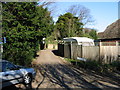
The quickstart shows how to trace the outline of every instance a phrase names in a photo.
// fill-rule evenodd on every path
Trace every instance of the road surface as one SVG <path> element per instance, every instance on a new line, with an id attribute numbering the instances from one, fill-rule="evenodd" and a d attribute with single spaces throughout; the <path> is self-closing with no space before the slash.
<path id="1" fill-rule="evenodd" d="M 96 73 L 93 71 L 87 70 L 80 68 L 76 68 L 70 64 L 60 57 L 55 55 L 52 50 L 41 50 L 39 53 L 39 57 L 37 57 L 37 58 L 33 63 L 37 71 L 36 79 L 35 80 L 33 84 L 32 83 L 33 88 L 37 89 L 42 88 L 64 88 L 68 89 L 75 88 L 95 88 L 99 89 L 104 88 L 120 88 L 120 78 L 119 74 L 117 77 L 117 72 L 115 76 L 113 74 L 112 78 L 111 75 L 100 75 Z"/>

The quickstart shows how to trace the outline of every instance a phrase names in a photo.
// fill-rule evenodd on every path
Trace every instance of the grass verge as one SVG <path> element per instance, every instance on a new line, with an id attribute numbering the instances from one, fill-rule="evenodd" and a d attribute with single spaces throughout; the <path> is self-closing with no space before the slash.
<path id="1" fill-rule="evenodd" d="M 82 68 L 87 69 L 93 70 L 97 72 L 102 72 L 100 73 L 105 72 L 109 72 L 120 71 L 120 61 L 116 61 L 109 64 L 103 64 L 97 61 L 95 61 L 87 60 L 86 62 L 84 61 L 77 60 L 66 58 L 64 59 L 72 64 Z"/>

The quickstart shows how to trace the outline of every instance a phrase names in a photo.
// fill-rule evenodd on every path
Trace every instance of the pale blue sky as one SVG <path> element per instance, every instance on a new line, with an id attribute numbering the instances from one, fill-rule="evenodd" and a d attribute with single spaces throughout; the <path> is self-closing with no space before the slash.
<path id="1" fill-rule="evenodd" d="M 114 22 L 118 19 L 118 3 L 116 2 L 57 2 L 56 5 L 57 11 L 56 9 L 57 16 L 54 16 L 54 19 L 56 22 L 58 15 L 63 14 L 65 13 L 68 8 L 72 5 L 76 5 L 79 4 L 84 6 L 90 10 L 90 13 L 95 21 L 92 25 L 88 25 L 85 27 L 88 27 L 93 28 L 98 30 L 98 32 L 104 31 L 106 27 L 110 24 Z"/>
<path id="2" fill-rule="evenodd" d="M 79 4 L 84 6 L 90 10 L 90 13 L 95 21 L 92 25 L 89 25 L 85 26 L 85 27 L 97 29 L 99 33 L 100 32 L 101 32 L 105 30 L 107 26 L 114 22 L 118 19 L 118 2 L 55 2 L 53 7 L 54 7 L 55 10 L 54 11 L 53 20 L 56 21 L 57 21 L 58 16 L 61 14 L 67 13 L 66 12 L 66 11 L 71 5 L 75 5 Z"/>

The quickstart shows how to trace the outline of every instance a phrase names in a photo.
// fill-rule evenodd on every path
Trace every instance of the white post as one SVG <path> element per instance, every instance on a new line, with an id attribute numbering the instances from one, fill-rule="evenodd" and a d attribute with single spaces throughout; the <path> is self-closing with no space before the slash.
<path id="1" fill-rule="evenodd" d="M 119 44 L 117 40 L 116 42 L 116 46 L 119 46 Z"/>

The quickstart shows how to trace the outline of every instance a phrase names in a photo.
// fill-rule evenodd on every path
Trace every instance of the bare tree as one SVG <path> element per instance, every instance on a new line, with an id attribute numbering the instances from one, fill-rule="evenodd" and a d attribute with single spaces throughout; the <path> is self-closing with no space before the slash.
<path id="1" fill-rule="evenodd" d="M 40 3 L 40 6 L 45 6 L 45 7 L 50 5 L 54 3 L 54 0 L 41 0 L 37 1 Z"/>
<path id="2" fill-rule="evenodd" d="M 57 8 L 58 10 L 58 6 L 56 6 L 55 1 L 56 0 L 39 0 L 39 6 L 45 7 L 49 7 L 48 8 L 50 12 L 51 16 L 60 16 L 55 14 L 57 13 L 54 13 L 58 11 Z"/>
<path id="3" fill-rule="evenodd" d="M 69 12 L 76 16 L 80 19 L 80 23 L 81 22 L 85 25 L 89 23 L 94 21 L 91 15 L 90 14 L 90 10 L 83 6 L 79 4 L 78 5 L 74 5 L 70 6 L 70 8 L 66 11 Z"/>

